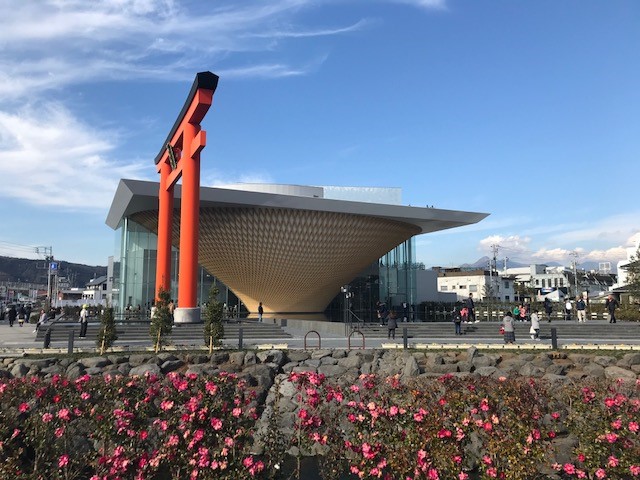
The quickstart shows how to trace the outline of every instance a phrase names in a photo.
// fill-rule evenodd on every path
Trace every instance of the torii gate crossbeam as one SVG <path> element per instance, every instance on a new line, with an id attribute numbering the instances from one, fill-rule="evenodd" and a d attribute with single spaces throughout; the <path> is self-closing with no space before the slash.
<path id="1" fill-rule="evenodd" d="M 206 132 L 201 129 L 200 123 L 211 106 L 219 77 L 210 72 L 200 72 L 196 76 L 188 97 L 162 148 L 155 159 L 156 169 L 160 175 L 156 277 L 156 296 L 161 289 L 170 291 L 171 271 L 171 254 L 174 201 L 174 188 L 179 179 L 182 178 L 182 188 L 180 212 L 178 307 L 174 312 L 174 322 L 179 323 L 191 323 L 200 321 L 200 310 L 197 306 L 197 286 L 200 188 L 200 153 L 206 144 Z"/>

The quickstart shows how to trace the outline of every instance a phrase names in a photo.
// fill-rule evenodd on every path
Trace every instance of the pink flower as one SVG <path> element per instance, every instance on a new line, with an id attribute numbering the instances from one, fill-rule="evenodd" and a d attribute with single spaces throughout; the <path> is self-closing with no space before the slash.
<path id="1" fill-rule="evenodd" d="M 567 463 L 563 465 L 563 468 L 564 472 L 570 475 L 574 474 L 575 472 L 575 467 L 573 464 Z"/>
<path id="2" fill-rule="evenodd" d="M 607 465 L 610 467 L 617 467 L 619 463 L 619 460 L 614 456 L 609 456 L 608 459 Z"/>
<path id="3" fill-rule="evenodd" d="M 223 421 L 215 417 L 210 420 L 210 423 L 213 429 L 216 430 L 216 431 L 221 429 L 223 425 Z"/>
<path id="4" fill-rule="evenodd" d="M 469 475 L 468 474 L 464 472 L 460 472 L 458 475 L 458 479 L 461 480 L 467 480 L 469 479 Z"/>
<path id="5" fill-rule="evenodd" d="M 497 473 L 497 469 L 494 467 L 490 467 L 492 468 L 488 468 L 486 472 L 488 476 L 493 478 L 497 478 L 498 474 Z"/>
<path id="6" fill-rule="evenodd" d="M 44 423 L 48 423 L 52 421 L 53 419 L 53 415 L 50 413 L 44 413 L 42 416 L 42 420 Z"/>
<path id="7" fill-rule="evenodd" d="M 629 468 L 630 473 L 635 476 L 640 476 L 640 465 L 631 465 Z"/>
<path id="8" fill-rule="evenodd" d="M 232 410 L 232 414 L 234 417 L 238 417 L 240 416 L 242 412 L 241 408 L 237 407 Z"/>
<path id="9" fill-rule="evenodd" d="M 54 431 L 54 435 L 58 438 L 62 437 L 63 434 L 64 436 L 65 428 L 63 427 L 59 427 Z"/>
<path id="10" fill-rule="evenodd" d="M 58 468 L 62 468 L 69 464 L 69 456 L 65 454 L 64 454 L 60 456 L 58 460 Z"/>
<path id="11" fill-rule="evenodd" d="M 618 435 L 614 433 L 609 433 L 605 435 L 605 439 L 610 443 L 614 443 L 617 441 L 618 437 Z"/>
<path id="12" fill-rule="evenodd" d="M 173 401 L 169 401 L 165 400 L 161 402 L 160 407 L 163 411 L 166 411 L 172 409 L 174 405 L 174 403 Z"/>
<path id="13" fill-rule="evenodd" d="M 604 469 L 600 468 L 598 468 L 595 472 L 595 474 L 596 478 L 601 479 L 602 479 L 606 478 L 606 473 Z"/>
<path id="14" fill-rule="evenodd" d="M 21 403 L 19 406 L 19 412 L 23 413 L 29 411 L 30 409 L 29 404 L 27 403 Z"/>
<path id="15" fill-rule="evenodd" d="M 632 432 L 637 434 L 640 429 L 640 424 L 639 426 L 638 422 L 632 421 L 628 423 L 628 429 Z"/>
<path id="16" fill-rule="evenodd" d="M 70 419 L 70 412 L 68 409 L 64 408 L 60 410 L 59 410 L 57 414 L 58 418 L 62 419 L 60 420 L 69 421 Z"/>

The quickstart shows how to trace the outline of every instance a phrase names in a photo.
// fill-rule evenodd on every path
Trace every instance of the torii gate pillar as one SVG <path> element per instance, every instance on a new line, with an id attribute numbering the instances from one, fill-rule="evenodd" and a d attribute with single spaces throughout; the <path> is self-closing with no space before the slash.
<path id="1" fill-rule="evenodd" d="M 180 216 L 178 293 L 178 306 L 174 311 L 174 322 L 179 323 L 191 323 L 200 322 L 200 309 L 197 305 L 197 288 L 200 188 L 200 153 L 206 144 L 206 132 L 201 129 L 200 123 L 211 105 L 218 81 L 218 76 L 210 72 L 200 72 L 196 76 L 188 97 L 160 152 L 155 158 L 156 168 L 160 175 L 156 277 L 156 300 L 160 290 L 171 290 L 171 251 L 173 231 L 174 197 L 174 188 L 178 180 L 182 178 Z"/>

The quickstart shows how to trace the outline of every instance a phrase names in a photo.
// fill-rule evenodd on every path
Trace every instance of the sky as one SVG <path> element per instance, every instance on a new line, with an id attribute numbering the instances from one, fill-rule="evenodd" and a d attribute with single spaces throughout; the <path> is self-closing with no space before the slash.
<path id="1" fill-rule="evenodd" d="M 212 71 L 221 77 L 212 106 L 202 124 L 208 135 L 202 155 L 202 184 L 210 186 L 239 182 L 315 185 L 401 187 L 403 204 L 491 214 L 479 224 L 416 237 L 417 259 L 428 267 L 470 264 L 498 247 L 497 257 L 525 263 L 607 261 L 614 265 L 640 237 L 640 204 L 637 200 L 640 147 L 640 3 L 635 0 L 529 0 L 267 0 L 263 1 L 99 0 L 0 1 L 0 172 L 0 202 L 4 223 L 0 231 L 0 255 L 42 259 L 43 247 L 51 247 L 55 259 L 101 266 L 114 251 L 115 232 L 104 224 L 119 179 L 159 180 L 153 161 L 182 107 L 197 71 Z"/>

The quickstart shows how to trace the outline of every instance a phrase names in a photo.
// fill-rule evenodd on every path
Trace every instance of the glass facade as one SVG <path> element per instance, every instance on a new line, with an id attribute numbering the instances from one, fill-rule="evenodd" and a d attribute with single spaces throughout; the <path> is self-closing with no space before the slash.
<path id="1" fill-rule="evenodd" d="M 132 220 L 126 218 L 121 221 L 116 233 L 116 245 L 114 257 L 114 268 L 112 300 L 116 312 L 123 312 L 129 305 L 135 309 L 139 306 L 141 310 L 148 311 L 155 297 L 155 288 L 157 249 L 157 235 Z M 204 268 L 200 267 L 198 274 L 198 305 L 206 301 L 211 287 L 216 281 L 215 277 L 208 273 Z M 171 260 L 172 264 L 171 297 L 177 300 L 177 277 L 179 269 L 179 257 L 177 248 L 172 247 Z M 231 307 L 238 304 L 237 299 L 221 282 L 216 282 L 220 291 L 219 299 Z"/>

